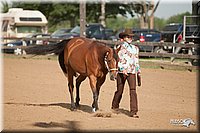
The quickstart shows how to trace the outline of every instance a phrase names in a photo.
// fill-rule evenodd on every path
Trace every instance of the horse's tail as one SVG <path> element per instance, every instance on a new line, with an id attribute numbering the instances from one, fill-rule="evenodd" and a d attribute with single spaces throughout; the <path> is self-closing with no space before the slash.
<path id="1" fill-rule="evenodd" d="M 58 43 L 54 44 L 44 45 L 40 45 L 30 46 L 25 49 L 26 54 L 32 54 L 41 55 L 50 54 L 54 53 L 58 55 L 59 54 L 63 51 L 66 45 L 71 39 L 68 39 L 64 40 Z"/>
<path id="2" fill-rule="evenodd" d="M 62 50 L 58 57 L 60 68 L 61 66 L 62 71 L 66 74 L 67 74 L 67 70 L 65 65 L 64 62 L 64 50 Z"/>

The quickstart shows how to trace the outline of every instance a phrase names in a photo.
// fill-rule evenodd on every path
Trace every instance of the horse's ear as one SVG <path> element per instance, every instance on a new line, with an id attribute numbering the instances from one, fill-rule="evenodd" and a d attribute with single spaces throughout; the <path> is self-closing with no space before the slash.
<path id="1" fill-rule="evenodd" d="M 107 51 L 105 57 L 107 60 L 111 60 L 113 57 L 113 53 L 112 49 L 109 49 L 109 51 Z"/>
<path id="2" fill-rule="evenodd" d="M 105 59 L 108 60 L 109 52 L 108 50 L 105 55 Z"/>
<path id="3" fill-rule="evenodd" d="M 109 54 L 109 52 L 106 52 L 106 58 Z"/>
<path id="4" fill-rule="evenodd" d="M 121 48 L 121 45 L 115 45 L 114 48 L 115 53 L 118 53 Z"/>

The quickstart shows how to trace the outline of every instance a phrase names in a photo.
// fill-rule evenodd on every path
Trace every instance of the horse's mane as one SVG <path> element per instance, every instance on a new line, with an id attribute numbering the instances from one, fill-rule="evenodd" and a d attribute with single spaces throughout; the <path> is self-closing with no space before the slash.
<path id="1" fill-rule="evenodd" d="M 93 42 L 96 42 L 96 44 L 109 47 L 107 44 L 107 43 L 97 40 L 93 40 Z"/>

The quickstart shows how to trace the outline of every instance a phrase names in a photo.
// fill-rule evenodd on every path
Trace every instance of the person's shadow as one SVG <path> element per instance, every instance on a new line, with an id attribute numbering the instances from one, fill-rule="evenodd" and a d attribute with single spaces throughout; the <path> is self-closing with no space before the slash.
<path id="1" fill-rule="evenodd" d="M 130 111 L 127 110 L 122 108 L 120 108 L 116 110 L 112 110 L 112 113 L 117 114 L 124 114 L 130 117 L 131 113 L 130 115 Z"/>
<path id="2" fill-rule="evenodd" d="M 124 114 L 128 116 L 130 116 L 130 111 L 129 111 L 125 109 L 121 108 L 120 107 L 119 112 Z"/>

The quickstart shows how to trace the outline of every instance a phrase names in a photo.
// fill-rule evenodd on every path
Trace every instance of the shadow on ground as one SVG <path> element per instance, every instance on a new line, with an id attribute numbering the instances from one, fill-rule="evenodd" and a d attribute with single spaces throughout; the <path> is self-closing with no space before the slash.
<path id="1" fill-rule="evenodd" d="M 76 131 L 79 127 L 79 122 L 77 121 L 70 121 L 66 120 L 65 123 L 52 122 L 46 123 L 48 122 L 37 122 L 34 124 L 32 125 L 34 126 L 44 128 L 64 128 L 72 131 Z"/>
<path id="2" fill-rule="evenodd" d="M 29 106 L 38 106 L 43 107 L 56 106 L 71 110 L 71 104 L 69 103 L 47 103 L 43 104 L 33 103 L 20 103 L 8 102 L 3 104 L 14 105 Z M 87 105 L 81 105 L 76 109 L 79 110 L 80 110 L 87 113 L 92 113 L 92 107 Z"/>

